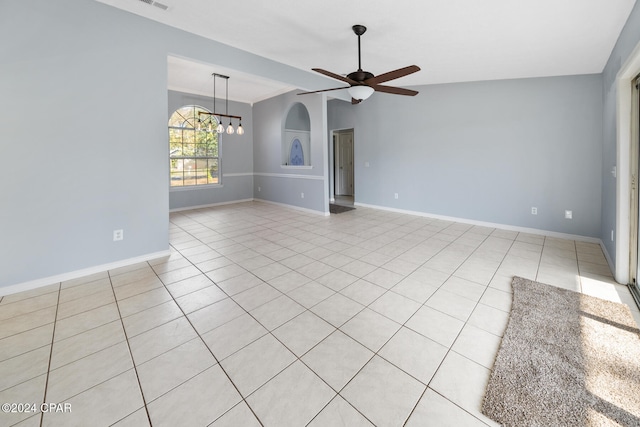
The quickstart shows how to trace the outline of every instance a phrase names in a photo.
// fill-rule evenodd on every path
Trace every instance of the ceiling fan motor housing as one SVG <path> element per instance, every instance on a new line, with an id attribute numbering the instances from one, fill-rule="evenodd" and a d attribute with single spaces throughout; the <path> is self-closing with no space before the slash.
<path id="1" fill-rule="evenodd" d="M 361 70 L 358 70 L 347 75 L 348 78 L 357 82 L 363 83 L 365 80 L 375 77 L 372 73 Z"/>

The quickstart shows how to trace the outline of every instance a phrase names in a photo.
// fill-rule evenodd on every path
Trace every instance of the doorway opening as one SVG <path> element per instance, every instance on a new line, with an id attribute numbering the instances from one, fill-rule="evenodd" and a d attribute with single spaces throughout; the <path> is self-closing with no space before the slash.
<path id="1" fill-rule="evenodd" d="M 354 178 L 354 129 L 347 129 L 333 132 L 333 138 L 334 168 L 333 173 L 334 192 L 335 204 L 346 206 L 353 206 L 355 197 Z"/>

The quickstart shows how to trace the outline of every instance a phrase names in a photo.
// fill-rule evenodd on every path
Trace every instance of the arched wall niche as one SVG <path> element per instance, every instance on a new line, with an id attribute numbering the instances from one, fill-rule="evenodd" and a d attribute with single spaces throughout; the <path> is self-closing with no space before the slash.
<path id="1" fill-rule="evenodd" d="M 307 108 L 301 103 L 297 102 L 292 104 L 285 116 L 282 135 L 282 166 L 295 167 L 311 167 L 310 144 L 310 118 Z"/>

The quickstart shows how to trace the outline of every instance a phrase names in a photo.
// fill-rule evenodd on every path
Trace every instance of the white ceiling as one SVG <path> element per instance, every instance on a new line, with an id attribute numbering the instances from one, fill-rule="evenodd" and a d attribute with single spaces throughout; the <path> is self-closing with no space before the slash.
<path id="1" fill-rule="evenodd" d="M 319 67 L 342 75 L 357 70 L 357 39 L 350 28 L 354 24 L 364 24 L 369 30 L 362 37 L 362 67 L 376 75 L 412 64 L 420 66 L 422 71 L 387 84 L 400 86 L 503 79 L 601 73 L 636 0 L 394 0 L 343 1 L 257 0 L 230 1 L 190 0 L 158 0 L 169 7 L 166 11 L 139 0 L 97 0 L 102 2 L 303 70 Z M 169 58 L 169 88 L 210 95 L 213 89 L 212 72 L 229 75 L 229 99 L 252 102 L 292 89 L 286 82 L 269 81 L 231 70 L 178 58 Z"/>
<path id="2" fill-rule="evenodd" d="M 213 73 L 228 76 L 228 99 L 251 104 L 289 91 L 296 88 L 285 84 L 217 65 L 207 64 L 171 56 L 168 59 L 168 88 L 172 90 L 209 96 L 214 96 L 214 80 Z M 226 80 L 218 77 L 215 82 L 216 98 L 225 98 L 227 91 Z"/>

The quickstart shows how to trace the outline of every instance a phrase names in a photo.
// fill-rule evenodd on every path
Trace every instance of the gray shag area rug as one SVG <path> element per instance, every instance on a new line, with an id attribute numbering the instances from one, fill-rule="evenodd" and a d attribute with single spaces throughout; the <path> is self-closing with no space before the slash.
<path id="1" fill-rule="evenodd" d="M 482 413 L 505 426 L 606 426 L 611 425 L 640 426 L 640 332 L 627 306 L 517 277 L 513 279 L 513 302 L 509 321 L 494 364 L 482 405 Z"/>

